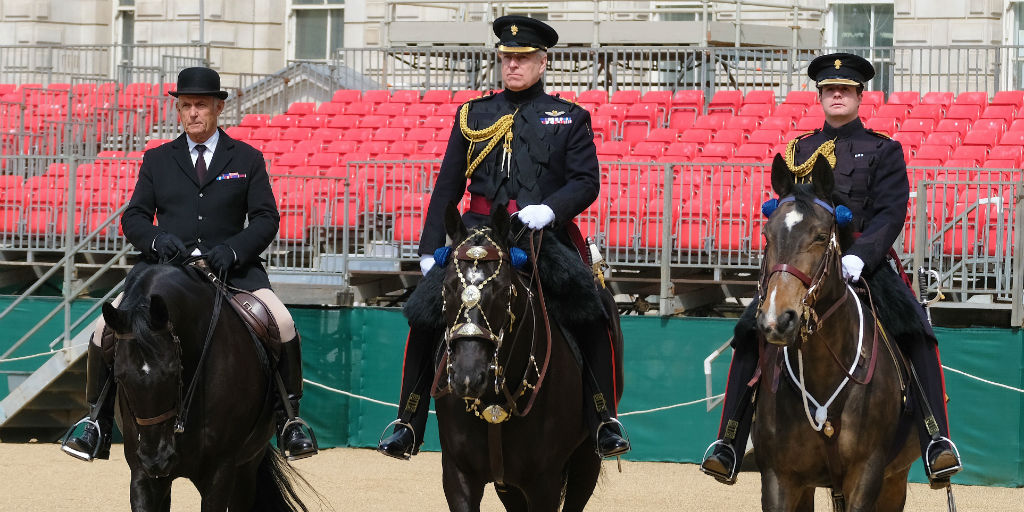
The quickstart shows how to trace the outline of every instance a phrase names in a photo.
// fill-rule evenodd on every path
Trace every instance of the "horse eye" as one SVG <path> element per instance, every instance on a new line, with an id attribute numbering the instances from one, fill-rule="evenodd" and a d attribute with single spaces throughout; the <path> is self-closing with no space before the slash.
<path id="1" fill-rule="evenodd" d="M 820 233 L 815 236 L 815 242 L 827 242 L 828 238 L 828 235 L 824 233 Z"/>

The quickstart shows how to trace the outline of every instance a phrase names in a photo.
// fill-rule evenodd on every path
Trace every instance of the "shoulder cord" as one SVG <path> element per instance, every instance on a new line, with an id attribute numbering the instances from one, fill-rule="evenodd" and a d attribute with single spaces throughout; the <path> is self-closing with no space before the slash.
<path id="1" fill-rule="evenodd" d="M 824 156 L 828 161 L 830 165 L 834 168 L 836 164 L 835 147 L 835 139 L 829 140 L 820 145 L 815 151 L 804 163 L 799 166 L 795 165 L 795 147 L 800 139 L 796 138 L 789 141 L 786 148 L 785 161 L 788 167 L 797 178 L 802 178 L 810 173 L 818 156 Z"/>
<path id="2" fill-rule="evenodd" d="M 518 107 L 513 113 L 504 115 L 489 127 L 478 130 L 471 130 L 468 125 L 468 114 L 469 106 L 467 102 L 460 111 L 459 121 L 462 134 L 469 142 L 467 154 L 467 169 L 465 174 L 467 178 L 471 177 L 475 169 L 504 137 L 503 147 L 507 155 L 511 153 L 511 143 L 513 135 L 511 130 Z M 473 159 L 473 153 L 476 143 L 485 141 L 489 141 L 482 151 Z"/>

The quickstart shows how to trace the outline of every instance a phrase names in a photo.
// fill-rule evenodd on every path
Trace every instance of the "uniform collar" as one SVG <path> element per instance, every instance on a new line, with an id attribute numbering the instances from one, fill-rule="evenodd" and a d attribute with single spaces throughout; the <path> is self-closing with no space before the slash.
<path id="1" fill-rule="evenodd" d="M 824 124 L 822 131 L 825 136 L 829 138 L 835 138 L 842 139 L 847 138 L 860 131 L 863 131 L 863 125 L 859 117 L 858 117 L 853 120 L 837 128 L 833 127 L 826 122 Z"/>
<path id="2" fill-rule="evenodd" d="M 207 140 L 202 143 L 206 147 L 206 151 L 211 155 L 215 152 L 216 147 L 219 140 L 220 131 L 219 127 Z M 201 144 L 196 142 L 195 142 L 185 133 L 185 137 L 190 154 L 194 149 L 196 145 Z"/>
<path id="3" fill-rule="evenodd" d="M 521 91 L 512 91 L 506 88 L 503 92 L 504 96 L 510 103 L 517 104 L 522 104 L 544 93 L 543 80 L 538 80 L 538 82 L 528 88 Z"/>

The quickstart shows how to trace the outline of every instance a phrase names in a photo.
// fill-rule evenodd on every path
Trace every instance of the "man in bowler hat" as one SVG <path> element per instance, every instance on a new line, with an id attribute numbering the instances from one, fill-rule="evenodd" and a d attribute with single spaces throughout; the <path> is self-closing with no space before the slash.
<path id="1" fill-rule="evenodd" d="M 244 142 L 233 139 L 218 127 L 218 117 L 223 111 L 228 93 L 220 88 L 220 75 L 214 70 L 203 67 L 190 67 L 179 72 L 176 90 L 168 93 L 177 98 L 176 107 L 184 133 L 176 139 L 145 152 L 134 193 L 121 219 L 124 235 L 142 254 L 142 264 L 178 262 L 190 256 L 203 255 L 209 267 L 231 286 L 249 291 L 265 303 L 276 321 L 283 342 L 277 368 L 285 387 L 277 412 L 279 431 L 278 446 L 289 461 L 316 454 L 315 445 L 296 420 L 302 391 L 302 373 L 299 336 L 289 311 L 272 290 L 260 256 L 277 235 L 280 219 L 262 153 Z M 64 452 L 85 460 L 109 458 L 110 434 L 115 393 L 112 386 L 106 396 L 100 396 L 105 383 L 112 378 L 111 357 L 113 342 L 104 340 L 104 321 L 102 315 L 98 320 L 88 351 L 87 396 L 95 424 L 88 422 L 82 434 L 68 439 L 63 445 Z M 282 400 L 290 401 L 293 417 L 289 418 Z M 120 295 L 114 301 L 115 306 L 122 300 Z"/>
<path id="2" fill-rule="evenodd" d="M 808 66 L 808 76 L 816 82 L 825 119 L 824 127 L 801 135 L 789 143 L 786 154 L 799 166 L 818 153 L 835 158 L 833 203 L 847 206 L 853 214 L 851 223 L 840 231 L 842 276 L 851 283 L 865 278 L 873 289 L 884 286 L 897 301 L 906 302 L 899 310 L 916 310 L 917 318 L 907 319 L 904 326 L 886 325 L 886 329 L 910 360 L 920 381 L 912 390 L 921 399 L 915 407 L 918 420 L 919 438 L 927 476 L 935 487 L 943 486 L 962 468 L 959 454 L 950 438 L 947 416 L 944 383 L 936 339 L 925 312 L 909 288 L 889 263 L 888 256 L 895 240 L 903 230 L 909 197 L 908 179 L 901 144 L 885 134 L 866 129 L 858 116 L 864 85 L 876 74 L 873 66 L 862 57 L 847 53 L 837 53 L 816 57 Z M 745 448 L 754 408 L 750 399 L 753 388 L 746 385 L 754 375 L 758 361 L 758 340 L 754 317 L 758 302 L 756 297 L 737 323 L 732 344 L 734 352 L 729 374 L 718 436 L 701 465 L 701 470 L 726 484 L 734 484 Z"/>

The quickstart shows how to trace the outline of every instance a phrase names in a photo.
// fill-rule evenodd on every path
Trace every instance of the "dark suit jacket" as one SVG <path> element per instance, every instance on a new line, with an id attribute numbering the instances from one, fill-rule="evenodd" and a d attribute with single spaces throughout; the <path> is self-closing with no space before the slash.
<path id="1" fill-rule="evenodd" d="M 185 133 L 172 141 L 147 151 L 144 156 L 134 193 L 121 219 L 122 227 L 126 237 L 150 261 L 157 259 L 151 248 L 156 237 L 165 232 L 179 236 L 190 252 L 196 247 L 204 253 L 220 244 L 228 244 L 237 256 L 236 266 L 228 274 L 228 283 L 235 287 L 250 290 L 269 287 L 269 280 L 259 256 L 277 236 L 280 219 L 262 153 L 245 143 L 231 138 L 221 130 L 219 140 L 204 182 L 200 184 L 190 157 Z"/>
<path id="2" fill-rule="evenodd" d="M 588 112 L 579 105 L 545 94 L 542 81 L 527 90 L 515 92 L 509 90 L 469 102 L 459 108 L 468 108 L 468 124 L 471 129 L 479 130 L 492 125 L 501 117 L 514 112 L 511 172 L 503 172 L 500 166 L 504 151 L 500 142 L 476 169 L 470 179 L 466 179 L 468 141 L 461 131 L 457 115 L 444 158 L 431 196 L 418 252 L 422 255 L 429 254 L 445 244 L 444 211 L 450 202 L 459 202 L 467 189 L 473 194 L 483 196 L 493 203 L 505 203 L 514 198 L 520 209 L 530 204 L 545 204 L 555 212 L 555 220 L 551 228 L 565 243 L 569 241 L 564 232 L 564 225 L 590 206 L 598 196 L 600 184 L 600 171 Z M 463 217 L 469 227 L 490 219 L 468 211 Z M 484 141 L 474 147 L 474 157 L 487 145 Z"/>
<path id="3" fill-rule="evenodd" d="M 843 253 L 857 255 L 865 264 L 865 272 L 873 272 L 885 260 L 886 254 L 904 228 L 909 196 L 909 185 L 904 157 L 900 143 L 884 135 L 865 129 L 859 118 L 835 129 L 826 123 L 823 128 L 803 137 L 798 142 L 794 153 L 797 165 L 807 160 L 821 144 L 828 140 L 835 140 L 836 165 L 834 170 L 835 182 L 833 198 L 836 203 L 846 205 L 853 212 L 852 231 L 862 233 L 854 240 L 849 236 L 841 236 Z"/>

